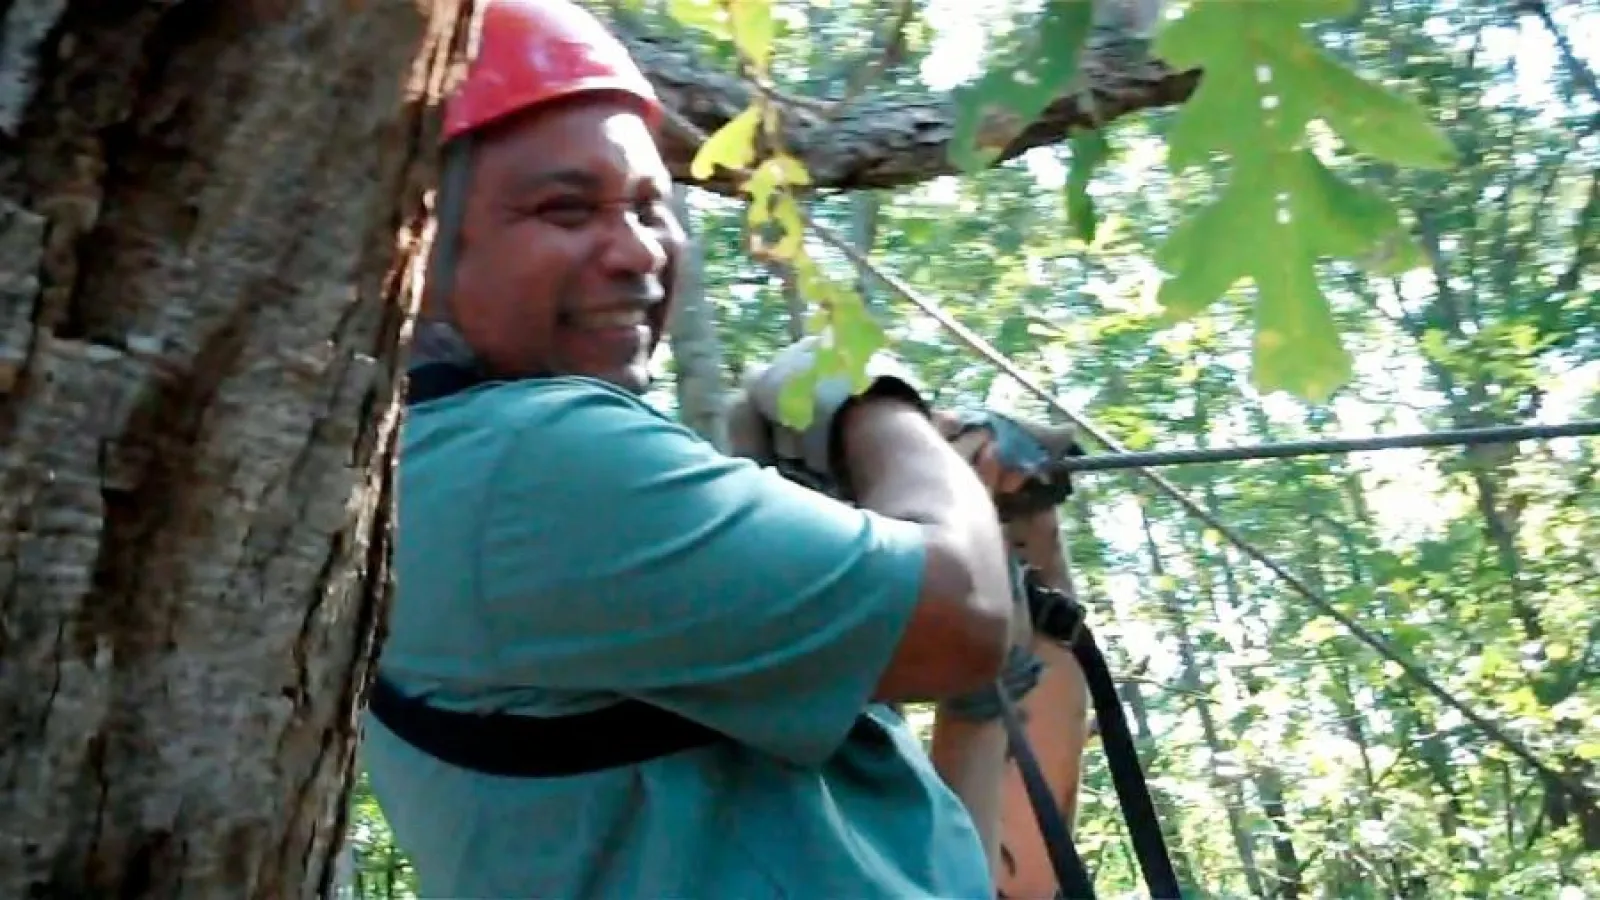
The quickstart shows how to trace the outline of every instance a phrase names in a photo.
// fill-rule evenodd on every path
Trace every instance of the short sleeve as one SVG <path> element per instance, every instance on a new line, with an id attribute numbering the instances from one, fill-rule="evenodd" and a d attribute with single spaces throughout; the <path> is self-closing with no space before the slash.
<path id="1" fill-rule="evenodd" d="M 747 460 L 726 457 L 693 433 L 611 386 L 573 378 L 501 389 L 519 393 L 506 401 L 518 431 L 499 465 L 483 521 L 480 568 L 482 614 L 498 655 L 496 668 L 525 685 L 559 689 L 611 691 L 647 700 L 798 765 L 819 763 L 842 743 L 885 670 L 920 594 L 925 545 L 920 527 L 849 506 L 785 480 Z"/>

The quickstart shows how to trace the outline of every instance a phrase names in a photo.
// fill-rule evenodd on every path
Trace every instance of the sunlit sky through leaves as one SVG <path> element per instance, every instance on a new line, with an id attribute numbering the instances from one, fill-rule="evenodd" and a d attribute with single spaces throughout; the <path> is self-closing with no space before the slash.
<path id="1" fill-rule="evenodd" d="M 1004 20 L 1025 7 L 1014 0 L 928 0 L 926 16 L 936 33 L 933 49 L 922 66 L 922 78 L 933 88 L 949 90 L 981 74 L 987 23 Z M 1459 511 L 1440 504 L 1416 503 L 1418 492 L 1439 487 L 1436 477 L 1419 481 L 1419 472 L 1433 475 L 1426 450 L 1393 450 L 1362 455 L 1371 470 L 1372 506 L 1395 538 L 1412 537 L 1432 530 Z M 1558 112 L 1561 103 L 1552 89 L 1559 48 L 1538 21 L 1526 16 L 1518 29 L 1495 28 L 1484 32 L 1484 51 L 1492 58 L 1515 61 L 1516 81 L 1500 89 Z M 1358 377 L 1383 379 L 1402 386 L 1398 399 L 1405 405 L 1390 411 L 1343 397 L 1334 404 L 1348 436 L 1360 436 L 1398 430 L 1426 430 L 1415 409 L 1433 407 L 1437 400 L 1422 389 L 1424 375 L 1420 358 L 1410 357 L 1404 370 L 1395 371 L 1393 359 L 1363 361 L 1357 358 Z M 1577 416 L 1577 404 L 1600 384 L 1600 363 L 1591 363 L 1564 376 L 1542 409 L 1540 422 L 1562 422 Z M 1553 13 L 1577 51 L 1595 67 L 1600 55 L 1600 17 L 1568 6 Z M 1025 162 L 1045 190 L 1061 190 L 1067 173 L 1056 148 L 1042 148 L 1025 155 Z M 1129 148 L 1120 165 L 1137 169 L 1158 165 L 1164 148 L 1152 139 L 1145 146 Z M 1117 543 L 1140 541 L 1135 513 L 1131 506 L 1112 518 Z M 1297 401 L 1281 394 L 1262 398 L 1267 409 L 1287 422 L 1298 420 Z M 953 200 L 957 179 L 951 177 L 925 186 L 929 194 Z M 1405 292 L 1428 290 L 1429 276 L 1419 271 L 1404 281 Z M 1382 429 L 1376 423 L 1384 412 L 1393 414 L 1396 424 Z M 1246 440 L 1242 428 L 1233 437 L 1219 432 L 1217 440 Z M 1242 371 L 1249 367 L 1248 357 L 1237 360 Z M 1152 265 L 1150 278 L 1160 278 Z"/>

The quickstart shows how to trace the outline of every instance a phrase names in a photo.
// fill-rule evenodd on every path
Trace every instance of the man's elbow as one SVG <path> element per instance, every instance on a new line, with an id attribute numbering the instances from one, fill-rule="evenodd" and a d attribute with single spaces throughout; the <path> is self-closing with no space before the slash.
<path id="1" fill-rule="evenodd" d="M 929 592 L 943 594 L 938 602 L 950 610 L 956 625 L 953 637 L 946 649 L 945 661 L 953 695 L 983 688 L 998 677 L 1005 662 L 1013 628 L 1013 604 L 1008 591 L 994 583 L 992 562 L 988 567 L 971 549 L 935 544 L 929 551 L 943 559 L 931 560 Z"/>
<path id="2" fill-rule="evenodd" d="M 892 702 L 938 701 L 981 690 L 998 679 L 1007 656 L 1013 625 L 1009 583 L 1005 581 L 1003 550 L 992 548 L 997 558 L 985 561 L 968 540 L 929 529 L 921 590 L 913 613 L 889 666 L 880 681 L 875 699 Z"/>

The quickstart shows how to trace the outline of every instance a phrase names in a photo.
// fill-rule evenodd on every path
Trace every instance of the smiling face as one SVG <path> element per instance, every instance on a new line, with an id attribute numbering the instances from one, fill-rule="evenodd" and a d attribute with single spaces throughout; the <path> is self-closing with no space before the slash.
<path id="1" fill-rule="evenodd" d="M 669 204 L 670 178 L 645 120 L 627 103 L 593 95 L 540 109 L 482 134 L 474 150 L 472 174 L 463 211 L 452 310 L 456 325 L 485 366 L 496 376 L 583 375 L 603 379 L 638 394 L 649 386 L 648 362 L 666 320 L 672 275 L 685 238 Z"/>

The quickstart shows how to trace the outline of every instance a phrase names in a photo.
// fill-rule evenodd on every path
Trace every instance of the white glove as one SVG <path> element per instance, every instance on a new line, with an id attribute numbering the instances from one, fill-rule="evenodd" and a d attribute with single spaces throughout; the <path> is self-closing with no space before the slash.
<path id="1" fill-rule="evenodd" d="M 811 367 L 821 340 L 817 336 L 809 336 L 780 351 L 769 365 L 752 373 L 746 380 L 745 392 L 751 409 L 767 423 L 771 430 L 771 451 L 777 458 L 794 462 L 833 481 L 842 482 L 844 473 L 836 471 L 838 441 L 834 426 L 838 414 L 853 397 L 850 379 L 840 374 L 819 379 L 814 395 L 814 411 L 811 423 L 803 432 L 797 432 L 782 424 L 779 414 L 779 396 L 789 379 Z M 862 394 L 888 394 L 906 399 L 925 414 L 930 414 L 918 382 L 908 368 L 889 352 L 879 350 L 867 362 L 866 371 L 869 382 Z"/>

